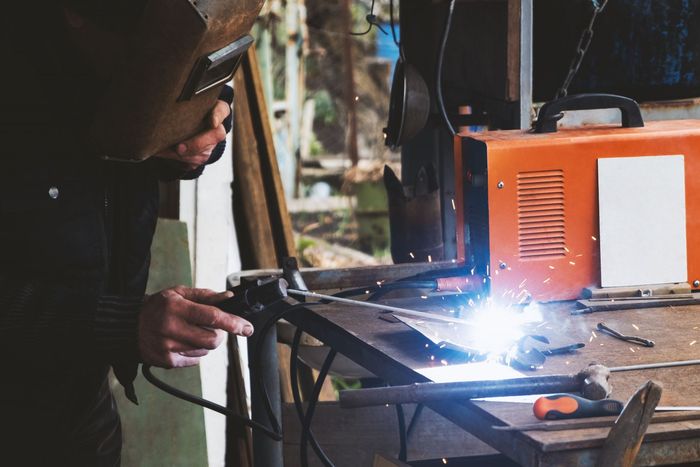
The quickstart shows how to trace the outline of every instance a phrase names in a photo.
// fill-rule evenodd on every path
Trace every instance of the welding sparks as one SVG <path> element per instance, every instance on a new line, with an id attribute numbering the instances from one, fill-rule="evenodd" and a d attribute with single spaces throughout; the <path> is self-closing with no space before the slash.
<path id="1" fill-rule="evenodd" d="M 591 237 L 593 241 L 597 241 L 597 238 L 595 236 L 591 236 Z"/>
<path id="2" fill-rule="evenodd" d="M 549 277 L 547 278 L 542 282 L 546 284 L 547 283 L 552 279 Z"/>
<path id="3" fill-rule="evenodd" d="M 556 269 L 555 268 L 553 265 L 549 265 L 548 268 L 552 270 Z"/>
<path id="4" fill-rule="evenodd" d="M 429 348 L 429 344 L 426 343 L 425 346 L 426 349 Z"/>
<path id="5" fill-rule="evenodd" d="M 433 355 L 431 355 L 430 358 L 431 361 L 434 361 L 435 360 L 435 356 Z"/>
<path id="6" fill-rule="evenodd" d="M 439 362 L 444 366 L 447 366 L 448 364 L 447 360 L 443 359 Z"/>
<path id="7" fill-rule="evenodd" d="M 490 298 L 475 303 L 472 299 L 468 303 L 470 307 L 468 320 L 471 325 L 468 333 L 465 337 L 469 347 L 476 350 L 478 354 L 500 356 L 512 349 L 514 344 L 523 337 L 528 327 L 542 322 L 542 314 L 537 303 L 532 303 L 522 308 L 513 308 L 509 305 L 505 306 L 498 303 Z"/>
<path id="8" fill-rule="evenodd" d="M 632 353 L 636 353 L 635 352 L 634 348 L 631 347 L 629 348 Z"/>
<path id="9" fill-rule="evenodd" d="M 595 338 L 596 338 L 598 337 L 596 333 L 594 332 L 596 331 L 590 331 L 592 332 L 592 336 Z"/>
<path id="10" fill-rule="evenodd" d="M 453 197 L 451 200 L 452 207 L 454 211 L 455 210 L 456 212 L 456 205 Z"/>
<path id="11" fill-rule="evenodd" d="M 589 339 L 589 343 L 593 341 L 593 336 L 590 336 Z"/>
<path id="12" fill-rule="evenodd" d="M 573 261 L 569 261 L 569 263 L 571 266 L 575 266 L 577 264 Z"/>
<path id="13" fill-rule="evenodd" d="M 442 460 L 443 464 L 447 464 L 448 462 L 446 458 L 442 458 Z"/>
<path id="14" fill-rule="evenodd" d="M 632 324 L 632 326 L 635 330 L 639 331 L 639 327 L 635 324 Z"/>
<path id="15" fill-rule="evenodd" d="M 518 287 L 521 289 L 522 289 L 527 281 L 527 279 L 524 279 L 519 285 Z"/>
<path id="16" fill-rule="evenodd" d="M 428 296 L 426 295 L 421 295 L 421 299 L 427 300 L 428 298 Z"/>
<path id="17" fill-rule="evenodd" d="M 414 252 L 409 252 L 410 257 L 413 259 L 415 259 L 415 257 L 413 253 Z"/>
<path id="18" fill-rule="evenodd" d="M 430 255 L 428 255 L 428 262 L 431 263 L 432 261 L 432 256 Z"/>
<path id="19" fill-rule="evenodd" d="M 694 340 L 690 342 L 689 345 L 692 346 L 696 344 L 697 342 L 698 341 Z"/>

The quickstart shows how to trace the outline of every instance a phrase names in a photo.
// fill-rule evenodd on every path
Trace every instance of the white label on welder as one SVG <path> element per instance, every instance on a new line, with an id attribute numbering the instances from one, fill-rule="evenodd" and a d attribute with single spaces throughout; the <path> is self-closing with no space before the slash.
<path id="1" fill-rule="evenodd" d="M 687 261 L 684 157 L 680 155 L 608 158 L 598 158 L 598 178 L 600 237 L 601 283 L 602 287 L 632 286 L 682 282 L 687 282 Z"/>

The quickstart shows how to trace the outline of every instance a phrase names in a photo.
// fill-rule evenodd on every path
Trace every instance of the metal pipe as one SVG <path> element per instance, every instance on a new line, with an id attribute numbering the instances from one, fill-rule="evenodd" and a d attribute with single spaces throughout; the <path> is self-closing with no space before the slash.
<path id="1" fill-rule="evenodd" d="M 585 378 L 581 373 L 572 375 L 553 375 L 495 380 L 442 383 L 419 383 L 411 385 L 340 391 L 339 399 L 341 408 L 352 408 L 390 404 L 418 403 L 443 401 L 447 399 L 457 400 L 490 397 L 543 394 L 566 392 L 580 392 Z"/>
<path id="2" fill-rule="evenodd" d="M 641 370 L 651 369 L 668 368 L 683 366 L 700 365 L 700 360 L 684 360 L 686 361 L 664 362 L 645 364 L 631 365 L 627 366 L 613 367 L 609 368 L 610 372 L 619 372 Z"/>
<path id="3" fill-rule="evenodd" d="M 288 294 L 307 297 L 360 306 L 384 310 L 425 319 L 429 319 L 455 323 L 472 326 L 475 324 L 467 320 L 440 315 L 433 313 L 423 312 L 397 307 L 359 300 L 355 300 L 312 292 L 293 289 L 287 289 Z"/>

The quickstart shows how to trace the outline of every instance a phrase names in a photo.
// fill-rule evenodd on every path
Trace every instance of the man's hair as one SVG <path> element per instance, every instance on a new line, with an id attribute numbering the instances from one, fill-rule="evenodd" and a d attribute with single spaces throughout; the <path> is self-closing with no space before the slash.
<path id="1" fill-rule="evenodd" d="M 136 23 L 142 14 L 148 0 L 63 0 L 64 6 L 85 17 L 91 20 L 100 26 L 110 30 L 127 30 L 135 26 Z"/>

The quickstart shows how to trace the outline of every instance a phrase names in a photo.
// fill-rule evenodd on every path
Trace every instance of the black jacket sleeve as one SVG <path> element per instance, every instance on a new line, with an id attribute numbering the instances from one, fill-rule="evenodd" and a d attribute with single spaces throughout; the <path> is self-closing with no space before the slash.
<path id="1" fill-rule="evenodd" d="M 68 355 L 73 352 L 101 361 L 110 362 L 138 361 L 137 330 L 138 314 L 144 297 L 99 296 L 87 281 L 73 280 L 59 277 L 51 278 L 32 278 L 18 274 L 11 274 L 7 271 L 0 271 L 0 337 L 3 341 L 3 347 L 22 349 L 16 357 L 30 361 L 46 358 L 46 349 L 54 349 L 54 357 L 60 357 L 56 352 Z"/>

